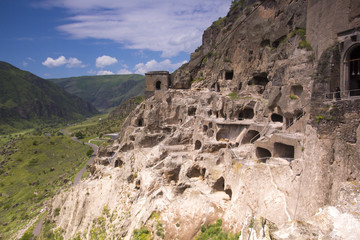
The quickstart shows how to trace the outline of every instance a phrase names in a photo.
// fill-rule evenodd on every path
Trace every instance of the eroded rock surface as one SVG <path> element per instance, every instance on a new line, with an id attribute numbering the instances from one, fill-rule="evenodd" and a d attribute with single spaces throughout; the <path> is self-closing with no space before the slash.
<path id="1" fill-rule="evenodd" d="M 318 64 L 315 53 L 309 48 L 302 47 L 306 41 L 307 9 L 312 7 L 313 1 L 284 1 L 246 1 L 245 5 L 234 8 L 222 22 L 216 22 L 204 33 L 203 44 L 198 51 L 192 54 L 191 61 L 175 72 L 172 77 L 172 88 L 164 90 L 160 87 L 129 115 L 118 138 L 112 146 L 100 150 L 90 178 L 68 191 L 57 196 L 52 203 L 52 213 L 59 208 L 59 215 L 52 217 L 58 226 L 64 230 L 64 236 L 69 239 L 79 233 L 86 239 L 97 229 L 111 238 L 131 239 L 135 229 L 147 226 L 154 238 L 177 239 L 191 239 L 198 234 L 201 226 L 222 219 L 225 230 L 241 234 L 241 239 L 359 239 L 359 173 L 360 169 L 359 148 L 359 100 L 355 98 L 336 102 L 316 97 L 315 90 L 326 85 L 319 83 Z"/>

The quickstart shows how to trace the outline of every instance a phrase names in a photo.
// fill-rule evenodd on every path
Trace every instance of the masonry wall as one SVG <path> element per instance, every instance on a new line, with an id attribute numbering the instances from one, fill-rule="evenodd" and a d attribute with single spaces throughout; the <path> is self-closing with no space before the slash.
<path id="1" fill-rule="evenodd" d="M 145 97 L 148 98 L 154 95 L 155 91 L 167 90 L 170 86 L 171 82 L 170 80 L 170 76 L 169 72 L 165 71 L 155 71 L 153 72 L 149 72 L 145 74 Z"/>
<path id="2" fill-rule="evenodd" d="M 316 60 L 318 60 L 326 49 L 334 45 L 337 41 L 337 33 L 360 26 L 360 0 L 308 0 L 307 19 L 307 40 L 311 45 L 315 53 Z"/>

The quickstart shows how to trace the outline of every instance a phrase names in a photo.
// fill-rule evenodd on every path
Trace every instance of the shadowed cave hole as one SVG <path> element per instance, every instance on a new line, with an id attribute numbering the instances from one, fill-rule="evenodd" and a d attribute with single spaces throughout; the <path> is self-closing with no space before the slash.
<path id="1" fill-rule="evenodd" d="M 260 133 L 258 131 L 254 130 L 249 130 L 244 137 L 242 141 L 242 144 L 254 143 L 256 140 L 260 138 Z"/>
<path id="2" fill-rule="evenodd" d="M 206 168 L 201 168 L 197 165 L 193 166 L 187 171 L 187 172 L 186 176 L 190 178 L 204 177 L 204 176 L 206 172 Z"/>
<path id="3" fill-rule="evenodd" d="M 114 168 L 115 167 L 122 167 L 123 163 L 124 162 L 120 159 L 117 159 L 115 162 Z"/>
<path id="4" fill-rule="evenodd" d="M 273 113 L 271 116 L 271 121 L 274 122 L 281 122 L 282 124 L 283 120 L 283 116 L 279 115 L 280 114 Z"/>
<path id="5" fill-rule="evenodd" d="M 265 163 L 270 157 L 271 159 L 271 152 L 268 150 L 264 148 L 258 147 L 256 149 L 256 155 L 257 157 L 260 161 Z"/>
<path id="6" fill-rule="evenodd" d="M 238 120 L 248 119 L 252 119 L 254 116 L 254 110 L 251 108 L 246 108 L 241 111 L 240 112 L 238 118 Z"/>
<path id="7" fill-rule="evenodd" d="M 225 178 L 221 177 L 218 179 L 217 180 L 213 186 L 213 190 L 216 191 L 224 191 L 225 185 L 224 179 Z"/>
<path id="8" fill-rule="evenodd" d="M 248 85 L 257 85 L 262 87 L 257 91 L 261 94 L 264 92 L 265 88 L 269 81 L 267 77 L 267 73 L 263 72 L 262 73 L 258 73 L 253 75 L 253 77 L 248 83 Z"/>
<path id="9" fill-rule="evenodd" d="M 274 156 L 277 157 L 288 159 L 294 159 L 294 146 L 288 145 L 281 143 L 275 143 L 274 146 Z"/>
<path id="10" fill-rule="evenodd" d="M 293 85 L 295 86 L 291 86 L 291 93 L 292 95 L 296 95 L 296 96 L 300 97 L 303 91 L 303 87 L 300 85 Z"/>
<path id="11" fill-rule="evenodd" d="M 232 80 L 234 75 L 233 71 L 226 71 L 225 74 L 225 80 Z"/>
<path id="12" fill-rule="evenodd" d="M 197 108 L 192 106 L 191 105 L 188 109 L 188 116 L 194 116 L 196 113 Z"/>
<path id="13" fill-rule="evenodd" d="M 203 130 L 205 133 L 208 129 L 208 126 L 207 125 L 203 125 Z"/>
<path id="14" fill-rule="evenodd" d="M 201 141 L 197 140 L 196 139 L 195 146 L 195 150 L 199 150 L 200 149 L 202 145 Z"/>

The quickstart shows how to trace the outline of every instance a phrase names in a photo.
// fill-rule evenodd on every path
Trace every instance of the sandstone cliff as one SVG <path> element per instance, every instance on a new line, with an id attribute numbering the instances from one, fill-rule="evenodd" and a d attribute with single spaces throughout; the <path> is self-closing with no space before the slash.
<path id="1" fill-rule="evenodd" d="M 191 57 L 191 61 L 172 74 L 172 89 L 158 90 L 131 113 L 124 124 L 122 132 L 113 146 L 100 150 L 90 178 L 70 190 L 59 195 L 53 201 L 50 216 L 63 231 L 64 238 L 70 238 L 79 233 L 84 239 L 91 239 L 93 232 L 103 235 L 110 239 L 131 239 L 136 229 L 145 228 L 156 239 L 193 239 L 203 226 L 222 218 L 224 230 L 241 234 L 240 239 L 356 239 L 360 238 L 359 153 L 359 100 L 355 98 L 344 98 L 338 101 L 323 97 L 321 90 L 331 91 L 330 79 L 341 76 L 332 70 L 340 53 L 335 39 L 325 48 L 318 41 L 316 46 L 321 46 L 322 52 L 315 52 L 306 35 L 307 18 L 316 4 L 311 1 L 240 1 L 225 18 L 220 19 L 204 32 L 202 45 Z M 60 209 L 58 216 L 54 216 L 55 209 Z M 335 56 L 323 61 L 324 56 Z M 357 21 L 357 16 L 348 21 Z"/>

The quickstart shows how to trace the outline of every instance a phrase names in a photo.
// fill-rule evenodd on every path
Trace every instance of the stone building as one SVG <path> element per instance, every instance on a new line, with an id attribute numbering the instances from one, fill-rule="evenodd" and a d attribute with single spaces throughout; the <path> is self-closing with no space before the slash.
<path id="1" fill-rule="evenodd" d="M 155 91 L 159 91 L 166 90 L 170 87 L 171 83 L 171 80 L 169 72 L 165 71 L 153 71 L 145 74 L 145 85 L 146 83 L 145 92 L 145 98 L 148 98 L 154 95 Z"/>

